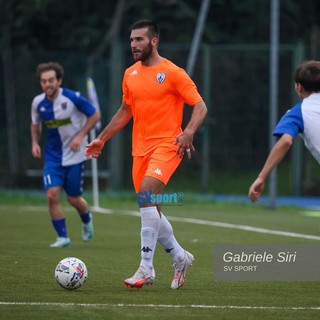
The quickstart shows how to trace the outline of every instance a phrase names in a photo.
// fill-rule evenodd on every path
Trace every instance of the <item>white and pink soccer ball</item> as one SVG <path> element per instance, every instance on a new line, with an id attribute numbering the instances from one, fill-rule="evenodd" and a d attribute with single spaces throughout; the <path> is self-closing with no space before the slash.
<path id="1" fill-rule="evenodd" d="M 70 290 L 77 289 L 84 285 L 87 279 L 88 275 L 87 268 L 83 261 L 77 258 L 73 257 L 67 257 L 59 262 L 55 269 L 55 278 L 59 285 L 64 288 Z"/>

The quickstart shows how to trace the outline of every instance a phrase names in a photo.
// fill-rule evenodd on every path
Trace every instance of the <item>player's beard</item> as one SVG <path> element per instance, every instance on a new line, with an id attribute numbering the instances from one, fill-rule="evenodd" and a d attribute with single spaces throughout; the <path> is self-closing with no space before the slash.
<path id="1" fill-rule="evenodd" d="M 53 100 L 57 97 L 59 88 L 49 88 L 45 90 L 46 96 L 49 100 Z"/>
<path id="2" fill-rule="evenodd" d="M 152 46 L 150 41 L 149 43 L 143 50 L 142 49 L 140 53 L 136 58 L 134 53 L 133 55 L 134 59 L 136 61 L 142 61 L 142 62 L 147 60 L 152 54 Z"/>

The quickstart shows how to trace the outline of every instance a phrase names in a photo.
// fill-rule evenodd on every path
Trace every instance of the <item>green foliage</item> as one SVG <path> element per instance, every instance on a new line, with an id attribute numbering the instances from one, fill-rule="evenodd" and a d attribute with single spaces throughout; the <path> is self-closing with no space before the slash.
<path id="1" fill-rule="evenodd" d="M 239 192 L 247 182 L 248 178 L 261 167 L 268 149 L 269 48 L 270 10 L 270 0 L 216 0 L 211 2 L 202 41 L 203 46 L 199 54 L 194 74 L 194 78 L 209 107 L 207 122 L 210 148 L 209 157 L 214 187 L 209 191 Z M 85 93 L 85 77 L 88 71 L 89 59 L 105 40 L 112 26 L 119 1 L 56 0 L 0 0 L 0 13 L 1 29 L 0 46 L 1 52 L 11 49 L 13 65 L 11 70 L 14 81 L 11 87 L 15 96 L 17 124 L 16 141 L 11 141 L 6 131 L 6 117 L 0 118 L 0 185 L 12 187 L 39 187 L 38 181 L 25 175 L 26 169 L 41 169 L 42 163 L 33 159 L 30 153 L 30 106 L 32 99 L 40 89 L 34 75 L 35 66 L 40 62 L 51 60 L 60 61 L 65 67 L 66 75 L 63 85 Z M 112 36 L 95 63 L 92 74 L 95 78 L 102 111 L 103 125 L 112 117 L 111 110 L 118 106 L 110 106 L 113 89 L 112 84 L 121 88 L 121 74 L 112 74 L 111 66 L 119 64 L 118 70 L 122 70 L 133 61 L 130 52 L 128 28 L 136 20 L 142 18 L 154 19 L 161 27 L 160 53 L 172 60 L 181 67 L 185 67 L 201 4 L 201 0 L 126 0 L 122 16 L 118 17 L 119 27 L 115 33 L 119 35 L 121 55 L 111 61 L 110 47 L 117 43 Z M 294 102 L 292 76 L 294 58 L 297 52 L 296 42 L 301 41 L 306 49 L 305 58 L 315 58 L 320 48 L 318 37 L 320 1 L 316 0 L 305 1 L 296 0 L 292 1 L 280 1 L 280 42 L 285 45 L 280 51 L 279 116 Z M 188 182 L 187 186 L 200 184 L 202 161 L 203 136 L 199 133 L 195 138 L 196 153 L 192 161 L 183 163 L 179 174 L 185 176 L 194 171 L 194 183 Z M 128 189 L 132 187 L 130 176 L 130 128 L 126 128 L 123 145 L 126 161 L 123 171 L 125 176 L 124 187 Z M 19 170 L 13 178 L 9 169 L 7 144 L 19 145 Z M 5 115 L 6 95 L 4 89 L 7 79 L 0 67 L 0 112 Z M 99 165 L 104 169 L 109 165 L 109 149 L 107 149 Z M 233 183 L 229 178 L 226 184 L 215 181 L 221 173 L 226 173 L 226 177 L 233 175 Z M 313 183 L 309 173 L 308 185 Z"/>
<path id="2" fill-rule="evenodd" d="M 63 1 L 45 0 L 28 0 L 24 1 L 12 0 L 2 0 L 0 13 L 3 23 L 10 26 L 13 45 L 28 46 L 50 50 L 81 50 L 85 52 L 90 52 L 99 44 L 104 34 L 110 27 L 112 18 L 115 13 L 117 1 L 109 1 L 67 0 Z M 270 0 L 257 0 L 243 1 L 232 0 L 224 1 L 220 0 L 211 2 L 208 14 L 208 21 L 203 40 L 210 43 L 248 43 L 267 42 L 269 38 L 269 20 Z M 158 22 L 161 26 L 164 41 L 189 42 L 193 34 L 201 2 L 197 0 L 180 0 L 168 1 L 146 0 L 141 1 L 126 0 L 124 16 L 121 32 L 123 41 L 128 39 L 128 28 L 136 20 L 140 18 L 151 18 Z M 311 29 L 315 25 L 319 25 L 319 2 L 315 0 L 304 2 L 306 1 L 280 1 L 281 8 L 281 39 L 286 42 L 295 42 L 301 38 L 310 41 L 309 37 Z"/>

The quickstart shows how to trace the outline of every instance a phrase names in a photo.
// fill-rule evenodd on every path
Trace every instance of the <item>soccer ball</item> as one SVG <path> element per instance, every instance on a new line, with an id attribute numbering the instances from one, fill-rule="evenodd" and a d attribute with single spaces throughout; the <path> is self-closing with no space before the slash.
<path id="1" fill-rule="evenodd" d="M 59 262 L 55 269 L 55 278 L 59 285 L 64 288 L 70 290 L 77 289 L 84 285 L 86 281 L 88 276 L 88 272 L 86 266 L 83 261 L 77 258 L 73 257 L 67 257 Z"/>

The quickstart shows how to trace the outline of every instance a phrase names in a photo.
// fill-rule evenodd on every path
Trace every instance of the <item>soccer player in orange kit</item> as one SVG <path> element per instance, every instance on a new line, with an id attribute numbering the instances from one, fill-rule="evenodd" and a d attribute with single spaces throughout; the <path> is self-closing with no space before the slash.
<path id="1" fill-rule="evenodd" d="M 88 145 L 85 152 L 87 158 L 96 157 L 100 155 L 106 141 L 120 130 L 133 118 L 132 143 L 132 151 L 133 161 L 132 174 L 134 186 L 136 193 L 152 192 L 152 194 L 161 194 L 172 175 L 179 165 L 185 152 L 190 160 L 192 152 L 196 151 L 193 145 L 193 136 L 204 120 L 207 112 L 207 108 L 194 83 L 184 70 L 159 55 L 158 50 L 160 28 L 153 22 L 149 20 L 139 20 L 131 26 L 130 40 L 133 57 L 136 62 L 125 71 L 122 84 L 123 98 L 120 108 L 97 138 Z M 174 275 L 171 285 L 171 289 L 178 289 L 184 284 L 187 269 L 191 266 L 194 260 L 194 256 L 180 246 L 175 237 L 171 225 L 162 212 L 159 204 L 147 201 L 140 203 L 141 223 L 141 261 L 137 272 L 123 282 L 127 287 L 140 288 L 144 285 L 154 284 L 155 278 L 155 272 L 153 264 L 153 258 L 157 241 L 173 259 Z M 184 102 L 193 108 L 190 120 L 184 130 L 181 130 Z"/>

